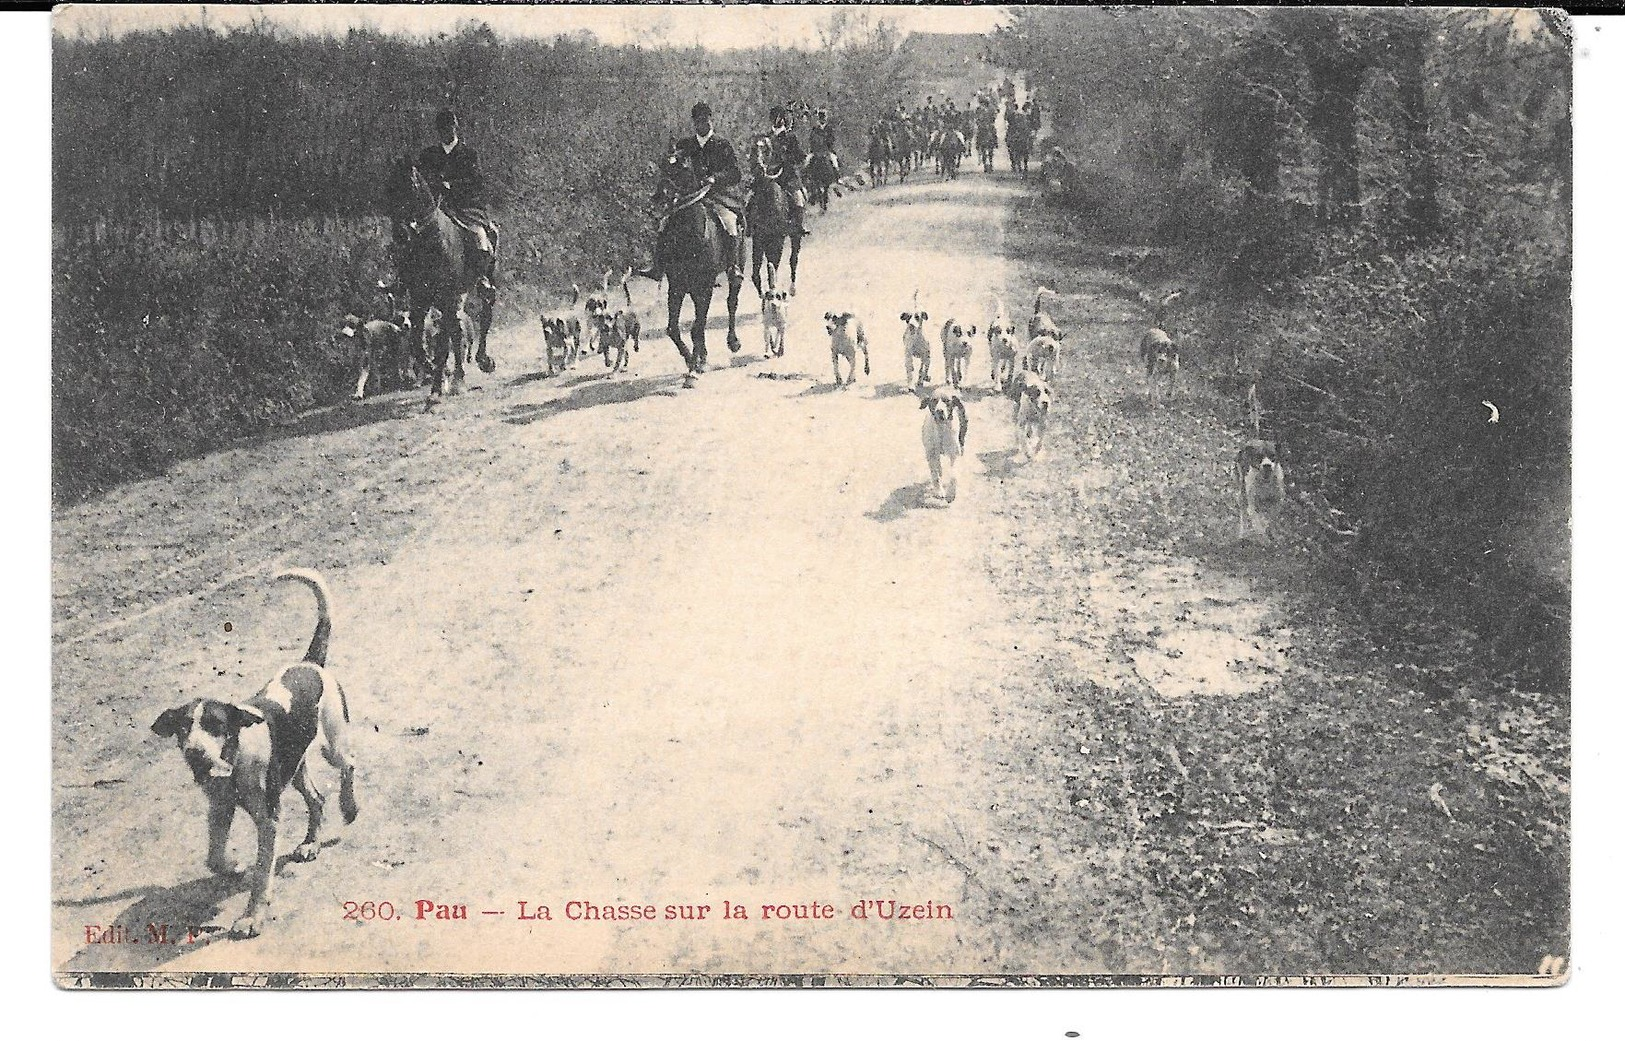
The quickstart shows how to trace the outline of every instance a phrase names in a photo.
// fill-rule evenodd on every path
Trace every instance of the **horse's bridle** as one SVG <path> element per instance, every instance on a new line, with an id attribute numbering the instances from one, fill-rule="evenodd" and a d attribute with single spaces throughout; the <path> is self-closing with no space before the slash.
<path id="1" fill-rule="evenodd" d="M 413 165 L 406 190 L 414 196 L 421 196 L 427 199 L 428 205 L 420 216 L 410 219 L 396 218 L 396 223 L 407 230 L 409 237 L 414 237 L 422 231 L 422 225 L 440 208 L 440 199 L 422 176 L 417 167 Z"/>

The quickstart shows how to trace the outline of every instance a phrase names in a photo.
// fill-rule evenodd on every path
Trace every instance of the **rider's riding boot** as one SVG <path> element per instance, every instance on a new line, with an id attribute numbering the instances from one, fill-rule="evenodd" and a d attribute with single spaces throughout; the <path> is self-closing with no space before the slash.
<path id="1" fill-rule="evenodd" d="M 729 258 L 728 265 L 728 272 L 730 276 L 742 276 L 744 266 L 740 256 L 739 246 L 740 242 L 740 237 L 723 229 L 722 234 L 724 255 Z"/>
<path id="2" fill-rule="evenodd" d="M 813 233 L 806 228 L 804 219 L 805 213 L 805 207 L 801 205 L 792 206 L 790 213 L 791 221 L 797 230 L 797 234 L 803 237 L 809 236 Z"/>

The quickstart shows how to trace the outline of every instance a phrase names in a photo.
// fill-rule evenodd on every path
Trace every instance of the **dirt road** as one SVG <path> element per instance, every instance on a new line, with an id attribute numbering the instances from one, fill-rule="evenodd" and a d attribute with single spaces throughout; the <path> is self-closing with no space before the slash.
<path id="1" fill-rule="evenodd" d="M 983 566 L 991 519 L 978 476 L 949 510 L 926 504 L 915 398 L 904 392 L 896 316 L 917 287 L 930 310 L 979 322 L 1008 277 L 999 246 L 1008 190 L 965 180 L 947 188 L 919 184 L 847 199 L 810 239 L 785 359 L 761 363 L 755 319 L 746 320 L 747 352 L 685 392 L 670 343 L 650 336 L 630 378 L 606 379 L 594 358 L 562 380 L 539 381 L 536 330 L 514 328 L 498 342 L 504 371 L 426 418 L 415 394 L 322 413 L 267 444 L 222 452 L 56 517 L 57 965 L 72 968 L 435 970 L 533 972 L 874 972 L 1012 969 L 966 860 L 987 836 L 986 803 L 1013 797 L 998 785 L 1000 689 L 1028 654 Z M 246 695 L 309 634 L 310 603 L 265 581 L 281 564 L 324 568 L 339 604 L 332 662 L 352 690 L 362 763 L 363 816 L 313 863 L 283 870 L 272 929 L 248 943 L 83 945 L 86 925 L 228 925 L 244 897 L 237 884 L 201 878 L 202 805 L 175 753 L 146 731 L 152 716 L 183 697 Z M 864 316 L 873 342 L 873 376 L 846 390 L 832 386 L 821 314 L 832 307 Z M 601 923 L 562 920 L 569 903 L 711 905 L 705 922 Z M 345 922 L 344 901 L 388 901 L 409 916 L 420 899 L 469 908 L 469 921 Z M 952 920 L 888 922 L 849 917 L 858 900 L 890 899 L 951 907 Z M 1010 434 L 1001 398 L 972 407 L 972 448 L 1007 448 Z M 835 920 L 762 921 L 761 905 L 830 905 Z M 1023 966 L 1079 970 L 1074 951 L 1046 946 L 1024 951 Z M 518 922 L 519 901 L 549 907 L 554 922 Z M 720 922 L 724 899 L 747 908 L 748 920 Z M 234 840 L 245 854 L 253 837 L 241 822 Z M 638 299 L 656 326 L 648 283 Z M 283 833 L 304 827 L 298 806 Z"/>
<path id="2" fill-rule="evenodd" d="M 1371 847 L 1429 811 L 1423 783 L 1356 828 L 1345 815 L 1321 839 L 1310 813 L 1346 784 L 1362 798 L 1382 784 L 1347 772 L 1324 778 L 1261 745 L 1340 710 L 1333 696 L 1364 681 L 1351 672 L 1309 689 L 1272 597 L 1204 551 L 1229 533 L 1222 432 L 1195 413 L 1157 421 L 1139 413 L 1129 362 L 1137 317 L 1092 289 L 1087 270 L 1014 254 L 1007 237 L 1025 189 L 975 173 L 943 186 L 930 177 L 848 197 L 814 226 L 783 360 L 763 361 L 754 317 L 743 326 L 747 350 L 684 391 L 677 351 L 651 333 L 630 374 L 607 379 L 595 358 L 561 379 L 541 380 L 537 330 L 511 327 L 494 342 L 502 371 L 427 417 L 415 392 L 318 412 L 259 444 L 225 450 L 54 516 L 54 967 L 59 970 L 374 973 L 1052 973 L 1333 969 L 1378 949 L 1356 935 L 1327 962 L 1328 916 L 1364 922 L 1358 903 L 1304 894 L 1304 883 L 1335 889 L 1318 860 L 1293 865 L 1291 851 Z M 223 938 L 247 897 L 243 881 L 206 875 L 202 802 L 177 754 L 147 728 L 161 710 L 190 696 L 244 697 L 304 646 L 312 619 L 308 596 L 268 581 L 284 565 L 322 568 L 338 599 L 332 661 L 351 693 L 360 758 L 361 819 L 329 836 L 316 862 L 284 865 L 266 935 L 240 943 Z M 1026 466 L 1013 459 L 1008 403 L 988 391 L 984 346 L 972 361 L 969 471 L 951 508 L 927 500 L 916 400 L 904 389 L 898 317 L 916 289 L 935 326 L 952 313 L 983 328 L 995 295 L 1023 316 L 1040 281 L 1062 289 L 1055 306 L 1074 329 L 1051 457 Z M 835 389 L 820 315 L 834 308 L 862 316 L 873 346 L 872 376 Z M 1390 929 L 1404 958 L 1442 915 L 1423 907 Z M 1267 882 L 1282 906 L 1268 919 L 1247 885 L 1284 856 L 1293 878 Z M 653 922 L 581 920 L 588 905 L 654 907 Z M 1200 879 L 1229 854 L 1221 907 Z M 1313 794 L 1295 831 L 1289 778 Z M 290 795 L 285 847 L 304 826 L 303 807 Z M 922 909 L 921 920 L 882 920 L 890 901 Z M 653 289 L 640 286 L 646 329 L 658 326 Z M 233 844 L 247 858 L 253 833 L 239 820 Z M 1397 772 L 1390 749 L 1366 759 Z M 152 925 L 180 943 L 149 943 Z"/>

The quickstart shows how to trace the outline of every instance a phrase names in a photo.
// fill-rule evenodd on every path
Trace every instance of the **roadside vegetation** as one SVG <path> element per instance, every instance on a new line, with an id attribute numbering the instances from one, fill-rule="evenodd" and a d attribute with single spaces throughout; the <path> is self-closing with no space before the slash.
<path id="1" fill-rule="evenodd" d="M 1570 211 L 1569 38 L 1562 17 L 1529 11 L 1024 9 L 995 45 L 1000 64 L 1023 72 L 1051 114 L 1043 224 L 1059 232 L 1048 248 L 1114 272 L 1102 287 L 1143 331 L 1165 291 L 1184 289 L 1163 319 L 1204 390 L 1188 406 L 1232 429 L 1228 452 L 1250 435 L 1242 395 L 1256 384 L 1264 434 L 1290 446 L 1291 504 L 1271 556 L 1247 571 L 1289 593 L 1316 647 L 1304 660 L 1345 665 L 1342 680 L 1277 692 L 1256 712 L 1229 704 L 1220 718 L 1191 719 L 1139 764 L 1138 788 L 1172 792 L 1156 817 L 1185 835 L 1188 857 L 1171 861 L 1158 895 L 1195 911 L 1202 901 L 1242 901 L 1254 911 L 1227 911 L 1238 924 L 1279 903 L 1262 937 L 1339 896 L 1344 904 L 1302 935 L 1346 939 L 1333 964 L 1381 966 L 1378 936 L 1403 947 L 1471 905 L 1496 935 L 1466 930 L 1450 948 L 1481 951 L 1499 971 L 1534 971 L 1517 959 L 1536 949 L 1561 953 L 1567 914 L 1569 733 Z M 1210 815 L 1179 795 L 1237 788 L 1266 813 L 1224 834 L 1199 827 Z M 1198 782 L 1209 740 L 1247 754 L 1223 767 L 1233 784 Z M 1281 806 L 1329 800 L 1346 819 L 1286 822 Z M 1274 834 L 1261 864 L 1228 856 L 1240 835 Z M 1499 911 L 1479 905 L 1478 891 L 1508 898 Z M 1170 719 L 1155 714 L 1145 725 L 1160 734 Z M 1393 921 L 1361 927 L 1351 913 Z M 1161 770 L 1163 744 L 1181 751 Z"/>
<path id="2" fill-rule="evenodd" d="M 434 113 L 448 103 L 460 110 L 464 137 L 479 151 L 503 233 L 501 322 L 568 295 L 570 284 L 596 285 L 607 268 L 637 262 L 652 241 L 650 164 L 686 129 L 689 104 L 704 97 L 735 144 L 765 128 L 769 105 L 800 100 L 830 105 L 847 150 L 859 148 L 860 129 L 909 90 L 908 53 L 890 23 L 837 14 L 828 21 L 816 49 L 761 47 L 719 53 L 666 45 L 657 31 L 638 45 L 609 46 L 584 33 L 548 41 L 503 37 L 473 19 L 457 34 L 418 39 L 359 27 L 342 36 L 292 35 L 265 22 L 223 33 L 203 25 L 114 36 L 59 30 L 53 52 L 53 441 L 54 490 L 59 499 L 75 498 L 263 428 L 274 419 L 343 397 L 354 359 L 332 336 L 345 312 L 382 316 L 377 281 L 390 275 L 378 190 L 391 160 L 432 142 Z"/>

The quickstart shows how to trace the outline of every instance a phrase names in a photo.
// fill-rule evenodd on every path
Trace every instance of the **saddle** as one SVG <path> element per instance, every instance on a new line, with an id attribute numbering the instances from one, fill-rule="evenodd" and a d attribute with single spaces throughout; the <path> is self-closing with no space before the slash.
<path id="1" fill-rule="evenodd" d="M 465 259 L 472 264 L 478 263 L 486 256 L 478 248 L 479 234 L 485 232 L 491 249 L 489 263 L 494 271 L 500 234 L 500 228 L 483 207 L 470 207 L 458 210 L 444 209 L 450 221 L 461 230 Z"/>

